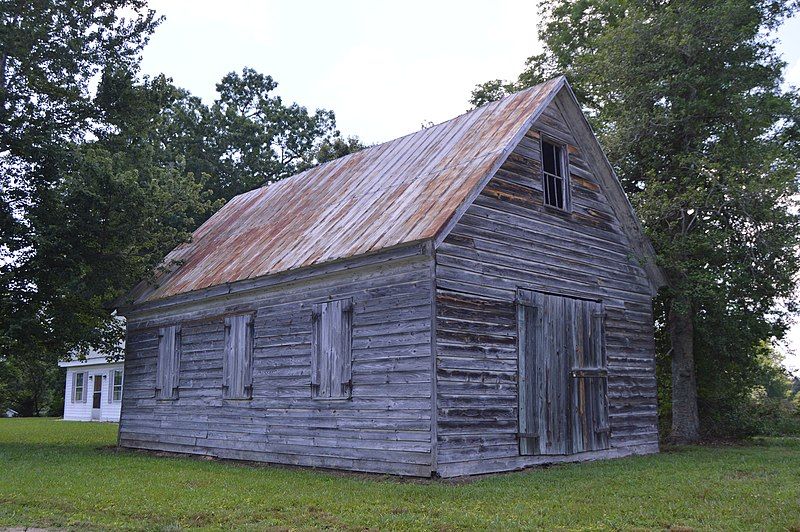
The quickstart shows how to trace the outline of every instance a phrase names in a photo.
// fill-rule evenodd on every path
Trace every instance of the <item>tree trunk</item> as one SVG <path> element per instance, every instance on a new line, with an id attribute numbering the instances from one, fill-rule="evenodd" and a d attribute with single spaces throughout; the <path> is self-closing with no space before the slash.
<path id="1" fill-rule="evenodd" d="M 699 441 L 699 418 L 697 402 L 697 390 L 693 346 L 693 315 L 691 302 L 688 296 L 683 295 L 675 298 L 671 301 L 668 317 L 668 329 L 672 346 L 672 431 L 669 439 L 675 443 L 684 444 Z"/>

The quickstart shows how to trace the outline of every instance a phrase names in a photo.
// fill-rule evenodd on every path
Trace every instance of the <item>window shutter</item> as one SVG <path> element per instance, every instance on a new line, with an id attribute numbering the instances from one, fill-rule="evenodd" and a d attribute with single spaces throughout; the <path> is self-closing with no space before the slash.
<path id="1" fill-rule="evenodd" d="M 83 383 L 81 399 L 82 402 L 87 402 L 88 392 L 87 394 L 88 382 L 88 372 L 83 372 Z"/>
<path id="2" fill-rule="evenodd" d="M 319 396 L 325 398 L 331 398 L 332 378 L 332 360 L 336 353 L 334 347 L 332 326 L 335 321 L 332 316 L 332 308 L 331 303 L 327 303 L 322 307 L 321 319 L 322 323 L 320 339 L 321 349 L 322 355 L 318 363 L 318 367 L 321 377 L 320 381 Z"/>
<path id="3" fill-rule="evenodd" d="M 353 305 L 351 299 L 335 302 L 339 304 L 340 328 L 337 345 L 339 349 L 336 359 L 338 363 L 339 381 L 339 388 L 333 391 L 338 391 L 338 396 L 344 398 L 350 398 L 352 395 L 352 327 Z"/>
<path id="4" fill-rule="evenodd" d="M 322 308 L 325 304 L 314 304 L 312 308 L 312 341 L 311 364 L 311 387 L 312 397 L 317 397 L 319 393 L 319 389 L 321 380 L 320 371 L 320 360 L 322 356 L 321 347 Z"/>
<path id="5" fill-rule="evenodd" d="M 253 335 L 253 315 L 230 316 L 225 318 L 225 349 L 223 361 L 223 398 L 234 399 L 248 399 L 252 397 L 252 367 Z"/>
<path id="6" fill-rule="evenodd" d="M 173 398 L 177 398 L 179 389 L 180 367 L 182 337 L 181 326 L 177 324 L 174 329 L 174 343 L 171 362 L 170 385 L 170 396 Z"/>
<path id="7" fill-rule="evenodd" d="M 72 372 L 70 373 L 71 379 L 71 387 L 70 400 L 72 403 L 76 403 L 75 399 L 77 383 L 77 374 L 76 372 Z"/>
<path id="8" fill-rule="evenodd" d="M 244 352 L 243 375 L 242 379 L 244 396 L 247 398 L 252 398 L 253 393 L 253 361 L 254 327 L 254 315 L 245 315 L 244 334 Z"/>
<path id="9" fill-rule="evenodd" d="M 113 403 L 114 383 L 114 370 L 109 370 L 106 377 L 107 379 L 107 403 Z"/>
<path id="10" fill-rule="evenodd" d="M 317 304 L 312 308 L 312 338 L 311 381 L 312 397 L 324 399 L 344 399 L 352 396 L 352 332 L 353 310 L 352 300 L 346 299 Z"/>
<path id="11" fill-rule="evenodd" d="M 235 348 L 233 344 L 234 340 L 234 337 L 232 333 L 233 321 L 231 317 L 225 317 L 224 322 L 224 341 L 223 368 L 222 391 L 223 398 L 229 397 L 229 394 L 232 387 L 231 376 L 231 363 L 232 354 Z"/>
<path id="12" fill-rule="evenodd" d="M 173 399 L 177 398 L 179 383 L 179 373 L 181 342 L 180 325 L 172 325 L 174 326 L 163 327 L 159 329 L 159 349 L 156 376 L 156 385 L 155 390 L 157 399 Z"/>
<path id="13" fill-rule="evenodd" d="M 159 349 L 158 353 L 156 377 L 155 392 L 157 399 L 164 399 L 166 395 L 165 375 L 169 372 L 168 363 L 169 365 L 169 358 L 168 354 L 172 349 L 172 338 L 169 332 L 170 327 L 163 327 L 159 329 L 158 338 Z"/>

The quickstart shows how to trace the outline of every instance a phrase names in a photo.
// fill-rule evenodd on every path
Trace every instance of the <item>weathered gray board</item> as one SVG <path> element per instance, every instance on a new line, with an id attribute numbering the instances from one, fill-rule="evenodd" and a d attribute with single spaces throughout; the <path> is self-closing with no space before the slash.
<path id="1" fill-rule="evenodd" d="M 433 471 L 448 476 L 515 469 L 539 463 L 602 458 L 657 451 L 656 406 L 650 287 L 599 184 L 596 156 L 581 148 L 587 139 L 575 139 L 555 100 L 434 252 L 428 242 L 255 280 L 243 281 L 146 304 L 130 313 L 120 434 L 121 446 L 292 464 L 426 476 Z M 604 308 L 610 435 L 605 436 L 608 449 L 550 456 L 520 455 L 516 294 L 521 289 L 602 302 Z M 352 299 L 352 398 L 338 401 L 316 401 L 311 394 L 312 313 L 315 303 Z M 253 312 L 252 400 L 222 399 L 225 318 Z M 542 206 L 538 132 L 569 145 L 573 211 L 568 214 Z M 154 396 L 159 327 L 181 324 L 181 356 L 177 399 L 159 402 Z"/>
<path id="2" fill-rule="evenodd" d="M 126 352 L 126 380 L 120 428 L 120 445 L 127 447 L 205 454 L 227 458 L 425 476 L 431 474 L 431 258 L 417 245 L 414 253 L 391 251 L 394 261 L 386 262 L 376 257 L 373 263 L 295 282 L 196 303 L 168 312 L 160 310 L 148 316 L 131 315 Z M 322 401 L 311 397 L 311 334 L 313 306 L 328 299 L 352 299 L 352 400 Z M 252 400 L 223 399 L 224 323 L 228 315 L 254 313 Z M 176 399 L 162 402 L 154 398 L 159 323 L 165 320 L 182 324 L 179 392 Z"/>
<path id="3" fill-rule="evenodd" d="M 633 259 L 628 242 L 601 189 L 597 173 L 597 161 L 591 160 L 559 110 L 560 99 L 554 100 L 436 251 L 436 303 L 437 471 L 442 477 L 514 469 L 540 463 L 618 456 L 658 451 L 651 292 L 645 273 Z M 519 288 L 552 294 L 599 301 L 604 305 L 610 434 L 598 434 L 599 441 L 588 442 L 589 448 L 608 445 L 610 449 L 569 454 L 576 449 L 549 449 L 564 456 L 521 455 L 519 427 L 518 365 L 516 296 Z M 543 206 L 539 147 L 540 133 L 568 145 L 572 188 L 572 210 L 571 214 Z"/>

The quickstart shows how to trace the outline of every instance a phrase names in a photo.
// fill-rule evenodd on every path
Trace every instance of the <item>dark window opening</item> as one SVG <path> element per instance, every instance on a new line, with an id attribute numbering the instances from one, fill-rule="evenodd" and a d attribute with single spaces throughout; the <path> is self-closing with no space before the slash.
<path id="1" fill-rule="evenodd" d="M 568 210 L 568 195 L 566 179 L 564 148 L 546 141 L 542 141 L 542 156 L 544 204 L 564 210 Z"/>

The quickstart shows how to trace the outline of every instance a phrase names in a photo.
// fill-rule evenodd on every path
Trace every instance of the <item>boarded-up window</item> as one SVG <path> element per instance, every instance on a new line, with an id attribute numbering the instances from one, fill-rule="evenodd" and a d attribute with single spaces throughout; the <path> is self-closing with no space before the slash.
<path id="1" fill-rule="evenodd" d="M 87 397 L 86 390 L 86 385 L 88 377 L 88 373 L 84 372 L 78 372 L 73 374 L 72 402 L 85 402 Z"/>
<path id="2" fill-rule="evenodd" d="M 165 400 L 172 399 L 176 399 L 178 395 L 180 360 L 181 342 L 180 325 L 173 325 L 171 326 L 163 327 L 159 329 L 159 346 L 155 386 L 156 398 Z"/>
<path id="3" fill-rule="evenodd" d="M 225 347 L 223 363 L 223 397 L 229 399 L 252 399 L 252 364 L 253 342 L 253 317 L 251 313 L 246 315 L 230 316 L 225 318 Z"/>
<path id="4" fill-rule="evenodd" d="M 352 396 L 352 376 L 351 372 L 352 356 L 352 301 L 348 299 L 315 304 L 312 313 L 312 350 L 311 379 L 312 397 L 322 399 L 346 399 Z"/>
<path id="5" fill-rule="evenodd" d="M 568 454 L 609 448 L 609 426 L 607 392 L 607 377 L 602 303 L 539 293 L 520 289 L 518 295 L 520 451 L 523 455 L 538 454 L 551 455 Z"/>
<path id="6" fill-rule="evenodd" d="M 544 140 L 542 140 L 541 145 L 543 179 L 544 201 L 546 205 L 566 210 L 569 210 L 569 185 L 568 180 L 566 151 L 564 147 Z"/>

